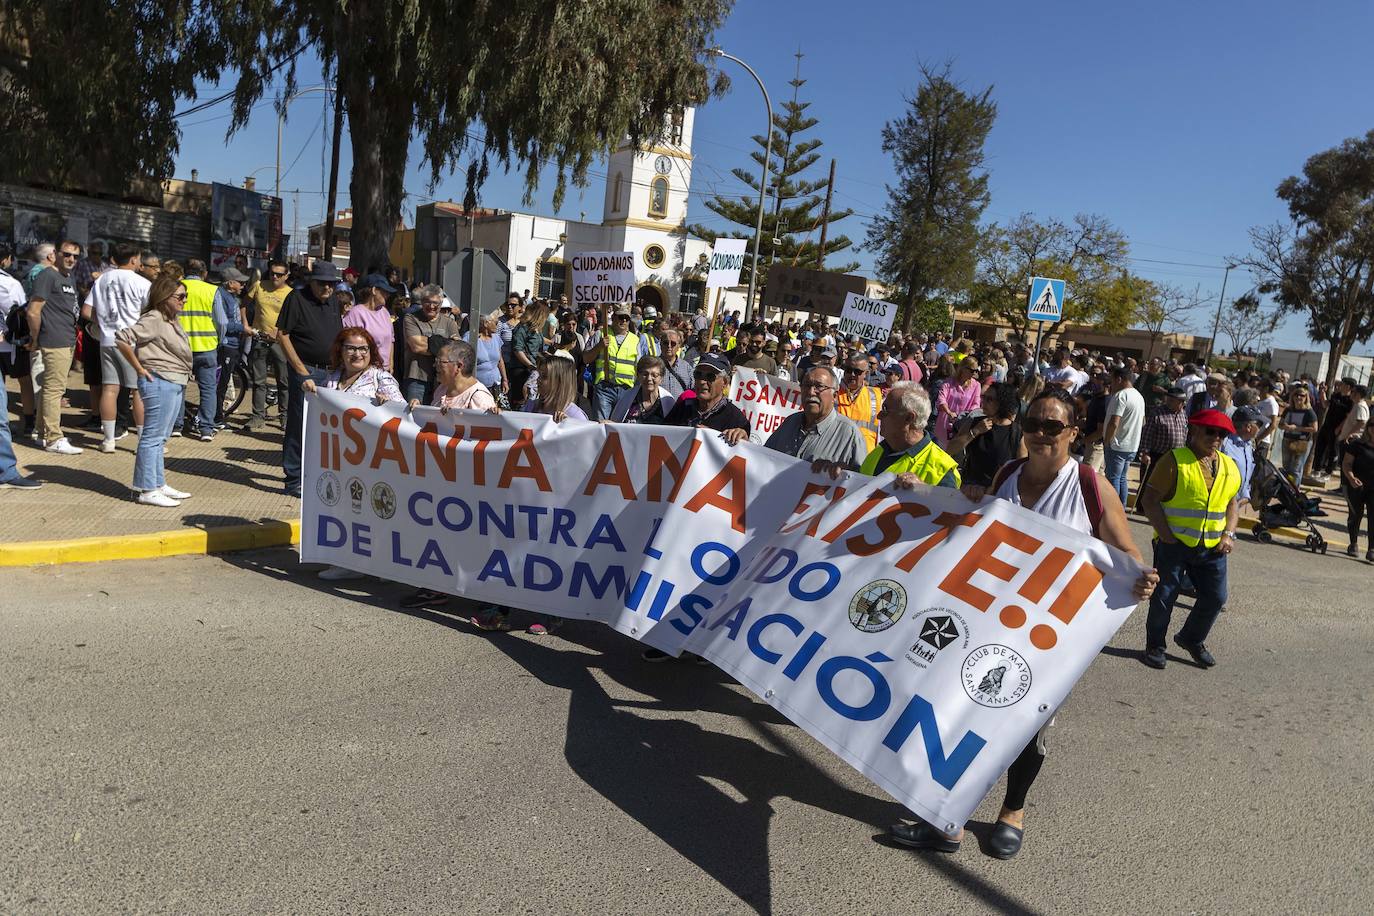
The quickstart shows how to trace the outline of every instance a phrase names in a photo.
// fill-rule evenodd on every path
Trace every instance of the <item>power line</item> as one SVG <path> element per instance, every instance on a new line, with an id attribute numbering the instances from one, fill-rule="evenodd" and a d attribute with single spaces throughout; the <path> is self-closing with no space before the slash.
<path id="1" fill-rule="evenodd" d="M 301 157 L 312 141 L 315 134 L 318 132 L 324 121 L 324 114 L 322 113 L 311 133 L 289 166 L 282 174 L 283 179 L 288 174 Z"/>
<path id="2" fill-rule="evenodd" d="M 217 105 L 233 97 L 238 89 L 235 88 L 213 99 L 194 105 L 189 108 L 175 114 L 173 119 L 179 119 Z M 302 45 L 269 69 L 267 73 L 269 76 L 294 59 L 306 49 L 307 45 Z"/>

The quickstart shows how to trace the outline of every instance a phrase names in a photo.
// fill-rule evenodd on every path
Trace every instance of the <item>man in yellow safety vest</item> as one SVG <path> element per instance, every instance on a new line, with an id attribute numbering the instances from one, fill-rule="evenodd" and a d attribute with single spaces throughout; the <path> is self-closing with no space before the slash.
<path id="1" fill-rule="evenodd" d="M 836 393 L 836 410 L 859 426 L 870 451 L 878 445 L 878 415 L 883 402 L 883 395 L 878 389 L 867 384 L 872 359 L 865 353 L 859 351 L 854 353 L 846 360 L 842 387 Z"/>
<path id="2" fill-rule="evenodd" d="M 1191 581 L 1198 597 L 1183 626 L 1174 637 L 1176 644 L 1189 653 L 1200 667 L 1211 668 L 1216 661 L 1204 643 L 1227 598 L 1227 558 L 1233 549 L 1238 516 L 1239 468 L 1221 447 L 1228 434 L 1235 432 L 1232 422 L 1221 410 L 1200 410 L 1189 419 L 1189 443 L 1164 454 L 1156 464 L 1140 496 L 1141 505 L 1155 532 L 1154 563 L 1161 580 L 1150 601 L 1146 624 L 1146 665 L 1162 670 L 1166 665 L 1165 642 L 1173 607 L 1186 575 Z"/>
<path id="3" fill-rule="evenodd" d="M 636 383 L 635 366 L 646 350 L 643 338 L 630 330 L 631 309 L 628 304 L 616 305 L 611 315 L 609 329 L 603 316 L 602 328 L 590 336 L 583 350 L 583 360 L 592 368 L 593 384 L 591 403 L 593 419 L 608 419 L 615 404 L 621 395 Z"/>
<path id="4" fill-rule="evenodd" d="M 219 342 L 227 325 L 227 317 L 223 303 L 218 296 L 219 288 L 205 280 L 207 269 L 204 261 L 193 258 L 186 260 L 185 275 L 182 282 L 187 292 L 187 299 L 177 319 L 188 336 L 193 359 L 192 371 L 197 383 L 200 407 L 196 417 L 187 427 L 187 435 L 209 442 L 215 434 L 214 423 L 218 400 L 218 354 Z"/>
<path id="5" fill-rule="evenodd" d="M 919 384 L 908 382 L 900 382 L 892 386 L 878 414 L 878 422 L 881 441 L 867 456 L 860 467 L 860 473 L 871 476 L 888 471 L 898 474 L 895 486 L 909 490 L 917 481 L 932 486 L 959 488 L 961 482 L 957 464 L 925 431 L 931 408 L 929 396 Z"/>

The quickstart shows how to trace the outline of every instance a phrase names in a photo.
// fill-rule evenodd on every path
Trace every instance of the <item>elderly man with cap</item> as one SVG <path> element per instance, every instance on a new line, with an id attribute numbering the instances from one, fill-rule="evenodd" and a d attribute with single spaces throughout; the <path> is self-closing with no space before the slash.
<path id="1" fill-rule="evenodd" d="M 229 383 L 243 357 L 243 342 L 245 327 L 242 296 L 250 276 L 236 267 L 226 267 L 221 272 L 222 282 L 216 294 L 216 311 L 223 311 L 226 321 L 217 352 L 218 364 L 213 431 L 223 430 L 227 424 L 224 408 Z"/>
<path id="2" fill-rule="evenodd" d="M 385 369 L 395 374 L 392 367 L 394 352 L 394 327 L 393 318 L 387 307 L 388 297 L 397 291 L 382 274 L 372 273 L 360 278 L 354 285 L 355 304 L 342 318 L 343 327 L 356 327 L 366 330 L 375 341 Z"/>
<path id="3" fill-rule="evenodd" d="M 602 328 L 590 334 L 583 350 L 583 361 L 592 368 L 593 380 L 591 403 L 592 419 L 608 419 L 615 404 L 626 391 L 635 385 L 637 360 L 650 353 L 644 336 L 636 334 L 630 330 L 631 306 L 623 303 L 615 306 L 611 313 L 608 328 L 603 317 Z"/>
<path id="4" fill-rule="evenodd" d="M 338 268 L 331 262 L 317 261 L 304 288 L 292 291 L 286 298 L 277 319 L 279 339 L 289 365 L 288 401 L 283 440 L 283 464 L 285 491 L 288 495 L 300 497 L 301 477 L 301 453 L 304 412 L 304 381 L 308 379 L 323 387 L 327 374 L 333 342 L 342 329 L 342 318 L 333 298 L 334 289 L 340 278 Z"/>
<path id="5" fill-rule="evenodd" d="M 1236 502 L 1241 506 L 1248 506 L 1255 463 L 1254 441 L 1265 422 L 1258 410 L 1251 406 L 1237 407 L 1231 417 L 1235 432 L 1227 436 L 1222 445 L 1222 450 L 1236 463 L 1240 476 L 1240 486 Z"/>
<path id="6" fill-rule="evenodd" d="M 1188 418 L 1184 408 L 1187 399 L 1184 390 L 1177 385 L 1167 389 L 1164 403 L 1148 416 L 1142 429 L 1139 454 L 1142 466 L 1140 488 L 1143 489 L 1157 461 L 1172 450 L 1186 444 L 1188 433 Z M 1136 510 L 1142 509 L 1138 497 Z"/>
<path id="7" fill-rule="evenodd" d="M 857 425 L 836 409 L 836 390 L 831 372 L 823 367 L 814 367 L 800 380 L 801 410 L 786 417 L 778 428 L 765 442 L 766 447 L 803 460 L 828 463 L 851 471 L 859 468 L 869 450 Z"/>
<path id="8" fill-rule="evenodd" d="M 713 353 L 702 356 L 693 371 L 693 398 L 680 398 L 665 419 L 666 425 L 704 427 L 721 433 L 724 440 L 732 446 L 748 437 L 750 430 L 749 422 L 742 412 L 725 394 L 730 382 L 732 370 L 727 360 L 722 356 Z"/>
<path id="9" fill-rule="evenodd" d="M 1141 505 L 1155 533 L 1153 564 L 1161 580 L 1150 601 L 1146 624 L 1145 664 L 1161 670 L 1166 666 L 1165 643 L 1174 604 L 1187 576 L 1196 592 L 1195 604 L 1174 639 L 1204 669 L 1217 663 L 1204 643 L 1227 598 L 1227 558 L 1234 548 L 1242 473 L 1234 460 L 1221 449 L 1226 437 L 1237 433 L 1231 420 L 1219 410 L 1202 410 L 1190 417 L 1188 444 L 1162 455 L 1141 494 Z"/>
<path id="10" fill-rule="evenodd" d="M 868 383 L 873 359 L 861 349 L 852 351 L 846 359 L 841 386 L 836 393 L 836 409 L 858 426 L 864 438 L 867 453 L 878 445 L 878 417 L 883 401 L 883 393 Z"/>

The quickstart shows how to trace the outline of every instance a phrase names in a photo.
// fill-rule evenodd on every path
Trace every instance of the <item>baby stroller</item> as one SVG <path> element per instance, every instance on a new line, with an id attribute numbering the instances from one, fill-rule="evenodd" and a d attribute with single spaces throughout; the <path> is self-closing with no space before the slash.
<path id="1" fill-rule="evenodd" d="M 1263 455 L 1257 453 L 1252 483 L 1251 502 L 1258 513 L 1259 519 L 1251 532 L 1259 543 L 1271 543 L 1274 537 L 1268 529 L 1276 527 L 1295 527 L 1308 529 L 1304 545 L 1315 553 L 1327 554 L 1327 543 L 1310 518 L 1326 514 L 1320 508 L 1320 499 L 1305 496 L 1294 482 Z"/>

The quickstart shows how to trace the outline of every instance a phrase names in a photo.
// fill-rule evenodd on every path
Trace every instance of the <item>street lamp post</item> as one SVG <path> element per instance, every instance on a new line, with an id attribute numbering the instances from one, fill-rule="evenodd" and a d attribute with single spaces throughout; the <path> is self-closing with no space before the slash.
<path id="1" fill-rule="evenodd" d="M 1225 292 L 1230 270 L 1238 266 L 1231 263 L 1226 263 L 1222 286 L 1212 331 L 1212 335 L 1209 341 L 1204 363 L 1210 361 L 1214 349 L 1216 336 L 1218 332 L 1224 303 Z"/>
<path id="2" fill-rule="evenodd" d="M 740 65 L 754 78 L 764 97 L 767 119 L 765 134 L 765 153 L 760 181 L 759 198 L 755 235 L 753 241 L 752 267 L 745 313 L 745 322 L 752 321 L 759 266 L 759 252 L 765 201 L 769 177 L 769 162 L 771 154 L 772 117 L 771 100 L 764 84 L 756 72 L 744 61 L 717 48 L 712 48 L 709 53 L 732 61 Z"/>

